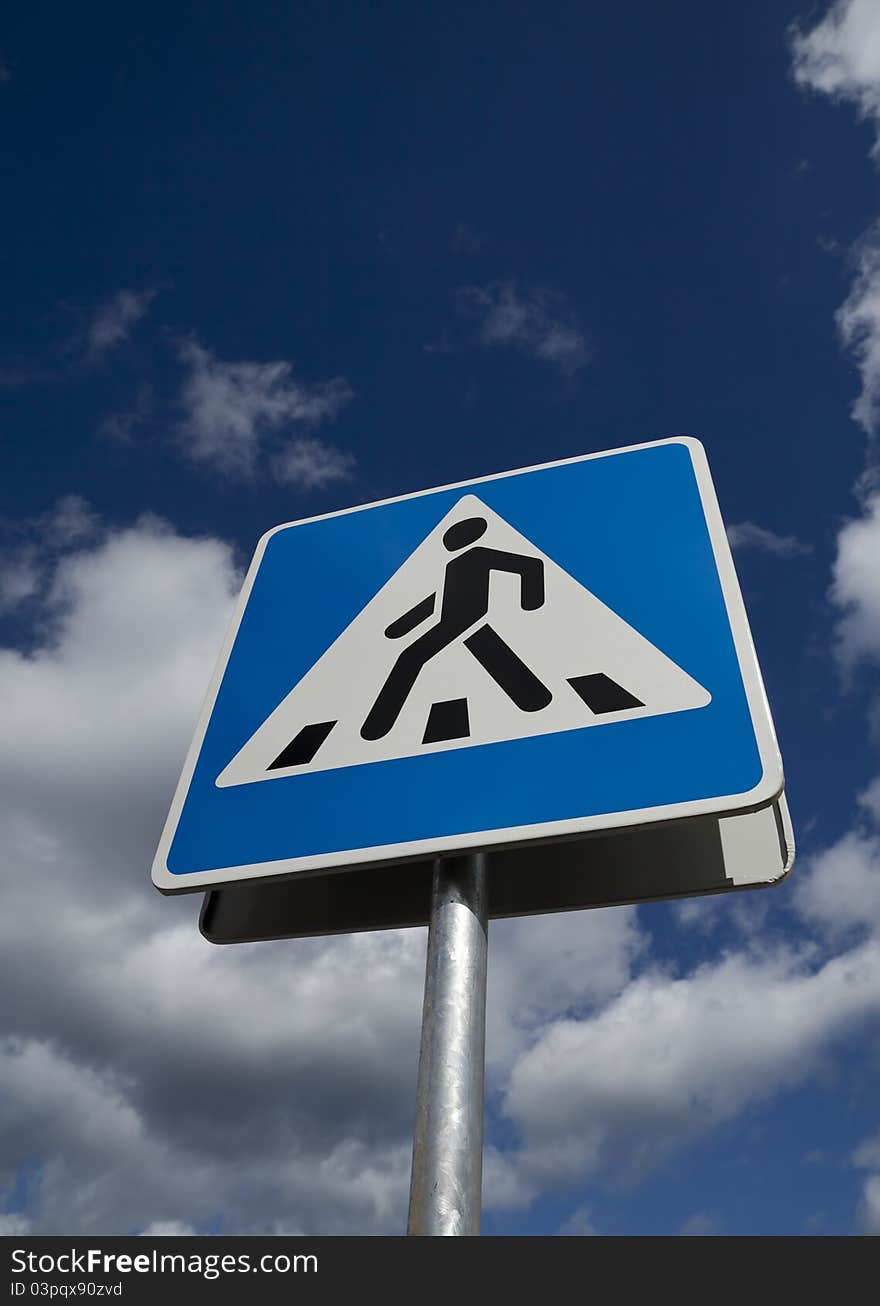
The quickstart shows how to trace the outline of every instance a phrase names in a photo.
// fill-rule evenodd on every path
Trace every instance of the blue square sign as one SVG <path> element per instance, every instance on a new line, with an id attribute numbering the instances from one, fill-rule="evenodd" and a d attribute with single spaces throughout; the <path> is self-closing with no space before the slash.
<path id="1" fill-rule="evenodd" d="M 237 606 L 154 861 L 153 880 L 163 892 L 193 891 L 255 878 L 380 864 L 695 816 L 753 811 L 774 801 L 784 788 L 781 762 L 730 551 L 703 449 L 695 439 L 680 437 L 514 471 L 276 527 L 260 540 Z"/>

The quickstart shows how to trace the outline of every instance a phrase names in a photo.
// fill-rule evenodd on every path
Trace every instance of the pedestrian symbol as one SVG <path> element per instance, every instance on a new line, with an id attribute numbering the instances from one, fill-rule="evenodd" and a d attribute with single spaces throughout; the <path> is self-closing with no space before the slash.
<path id="1" fill-rule="evenodd" d="M 709 692 L 619 615 L 472 493 L 465 493 L 284 698 L 223 769 L 215 783 L 224 787 L 584 728 L 705 707 L 712 700 Z"/>
<path id="2" fill-rule="evenodd" d="M 540 608 L 545 600 L 543 563 L 539 558 L 471 545 L 485 533 L 488 523 L 484 516 L 474 516 L 457 522 L 442 534 L 444 547 L 452 552 L 468 549 L 446 565 L 439 621 L 405 649 L 397 659 L 360 732 L 365 740 L 384 738 L 395 723 L 424 665 L 488 615 L 490 575 L 493 570 L 521 576 L 521 607 L 528 612 Z M 488 624 L 482 625 L 462 642 L 521 711 L 538 711 L 549 704 L 553 696 Z M 439 597 L 433 593 L 388 627 L 384 634 L 391 639 L 407 634 L 434 612 Z"/>

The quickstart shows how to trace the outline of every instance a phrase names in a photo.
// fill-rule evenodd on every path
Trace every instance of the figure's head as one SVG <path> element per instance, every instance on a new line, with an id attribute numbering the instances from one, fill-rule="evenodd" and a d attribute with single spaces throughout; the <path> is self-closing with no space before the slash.
<path id="1" fill-rule="evenodd" d="M 456 523 L 445 532 L 443 538 L 444 547 L 451 552 L 457 551 L 473 543 L 483 535 L 487 528 L 487 521 L 480 517 L 472 517 Z"/>

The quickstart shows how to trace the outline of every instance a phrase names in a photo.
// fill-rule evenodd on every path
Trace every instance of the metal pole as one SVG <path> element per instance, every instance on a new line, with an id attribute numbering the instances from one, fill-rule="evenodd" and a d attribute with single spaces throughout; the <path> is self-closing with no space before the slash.
<path id="1" fill-rule="evenodd" d="M 478 1235 L 480 1230 L 487 953 L 487 882 L 485 854 L 474 854 L 435 862 L 427 954 L 408 1227 L 408 1235 Z"/>

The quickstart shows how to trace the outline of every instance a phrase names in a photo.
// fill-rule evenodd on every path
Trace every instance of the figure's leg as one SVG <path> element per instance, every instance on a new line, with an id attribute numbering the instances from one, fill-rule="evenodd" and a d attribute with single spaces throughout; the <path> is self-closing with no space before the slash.
<path id="1" fill-rule="evenodd" d="M 388 676 L 360 730 L 361 737 L 366 740 L 377 740 L 387 735 L 393 727 L 424 665 L 456 637 L 458 630 L 451 634 L 439 623 L 402 651 Z"/>
<path id="2" fill-rule="evenodd" d="M 528 712 L 540 711 L 552 701 L 552 694 L 507 644 L 489 625 L 484 625 L 465 640 L 464 644 L 489 674 L 521 710 Z"/>

